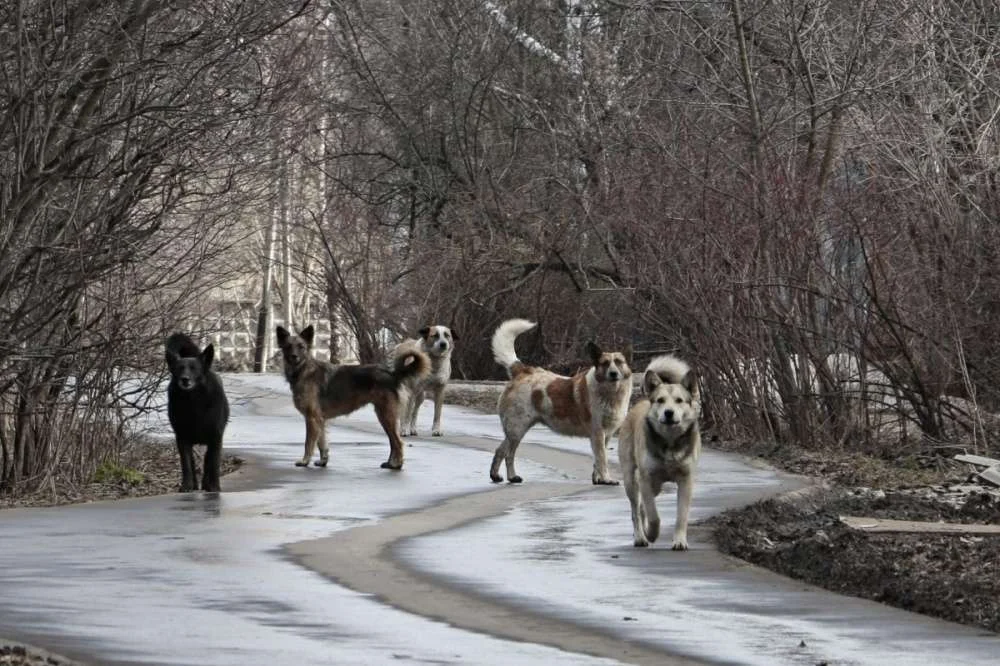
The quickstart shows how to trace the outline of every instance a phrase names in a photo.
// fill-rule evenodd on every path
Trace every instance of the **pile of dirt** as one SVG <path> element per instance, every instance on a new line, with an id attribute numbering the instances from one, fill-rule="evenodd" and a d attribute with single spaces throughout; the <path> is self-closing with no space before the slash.
<path id="1" fill-rule="evenodd" d="M 73 666 L 77 663 L 62 657 L 33 647 L 11 643 L 0 640 L 0 666 Z"/>
<path id="2" fill-rule="evenodd" d="M 180 461 L 175 445 L 168 441 L 138 441 L 120 456 L 118 462 L 104 464 L 99 467 L 91 482 L 81 485 L 54 484 L 44 490 L 28 495 L 0 495 L 0 508 L 53 506 L 87 502 L 159 495 L 178 491 L 180 482 Z M 220 473 L 224 476 L 238 469 L 244 462 L 241 457 L 223 452 Z M 199 467 L 199 479 L 201 474 L 200 466 L 204 451 L 204 447 L 196 447 L 196 461 Z"/>
<path id="3" fill-rule="evenodd" d="M 721 551 L 774 571 L 837 592 L 878 601 L 896 607 L 996 632 L 1000 631 L 1000 536 L 983 536 L 918 533 L 865 533 L 848 527 L 838 519 L 842 515 L 935 522 L 1000 524 L 1000 498 L 989 492 L 968 492 L 964 501 L 958 504 L 912 488 L 887 491 L 866 489 L 827 490 L 786 499 L 767 500 L 742 509 L 730 511 L 709 520 Z"/>
<path id="4" fill-rule="evenodd" d="M 445 403 L 465 407 L 486 413 L 497 413 L 497 406 L 499 397 L 505 385 L 505 382 L 470 382 L 452 381 L 448 384 L 445 394 Z"/>

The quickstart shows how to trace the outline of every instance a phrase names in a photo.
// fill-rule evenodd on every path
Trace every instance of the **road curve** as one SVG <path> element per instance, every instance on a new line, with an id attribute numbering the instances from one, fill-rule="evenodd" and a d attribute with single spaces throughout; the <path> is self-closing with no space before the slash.
<path id="1" fill-rule="evenodd" d="M 370 594 L 399 609 L 446 622 L 454 626 L 503 638 L 550 646 L 564 650 L 633 664 L 675 666 L 704 663 L 669 653 L 486 597 L 419 573 L 394 556 L 393 547 L 407 539 L 456 528 L 468 523 L 499 515 L 521 503 L 607 490 L 590 486 L 547 483 L 529 483 L 521 485 L 505 485 L 493 490 L 455 497 L 432 506 L 394 516 L 375 524 L 356 527 L 327 538 L 290 544 L 285 550 L 295 561 L 351 589 Z M 590 479 L 590 457 L 523 443 L 518 451 L 521 456 L 559 469 L 577 478 Z M 447 437 L 448 441 L 491 451 L 496 442 L 469 437 Z"/>

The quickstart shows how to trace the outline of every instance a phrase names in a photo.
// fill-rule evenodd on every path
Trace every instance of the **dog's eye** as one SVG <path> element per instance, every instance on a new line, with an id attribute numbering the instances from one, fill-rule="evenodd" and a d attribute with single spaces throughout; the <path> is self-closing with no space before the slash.
<path id="1" fill-rule="evenodd" d="M 657 404 L 664 404 L 666 401 L 664 397 L 661 397 L 656 400 Z"/>
<path id="2" fill-rule="evenodd" d="M 681 404 L 683 403 L 683 399 L 679 397 L 675 399 L 675 401 L 677 404 Z"/>

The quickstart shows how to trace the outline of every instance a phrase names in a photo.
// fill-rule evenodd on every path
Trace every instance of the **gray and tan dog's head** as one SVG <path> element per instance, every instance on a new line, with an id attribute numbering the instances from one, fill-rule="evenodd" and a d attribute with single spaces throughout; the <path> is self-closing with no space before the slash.
<path id="1" fill-rule="evenodd" d="M 443 356 L 451 352 L 454 346 L 454 342 L 460 338 L 451 328 L 441 325 L 433 325 L 421 328 L 418 332 L 423 344 L 425 350 L 430 354 L 436 356 Z"/>
<path id="2" fill-rule="evenodd" d="M 595 378 L 598 383 L 630 380 L 632 373 L 630 366 L 632 354 L 631 345 L 627 345 L 621 352 L 613 351 L 603 351 L 595 342 L 588 342 L 585 349 L 595 367 Z"/>
<path id="3" fill-rule="evenodd" d="M 314 337 L 314 327 L 310 324 L 297 335 L 292 335 L 288 330 L 278 325 L 276 330 L 278 343 L 281 350 L 285 366 L 291 368 L 298 368 L 311 358 L 311 350 Z"/>
<path id="4" fill-rule="evenodd" d="M 646 418 L 659 430 L 681 433 L 688 431 L 696 424 L 700 414 L 700 389 L 697 377 L 685 362 L 670 355 L 654 358 L 648 367 L 643 378 L 643 390 L 651 404 Z"/>

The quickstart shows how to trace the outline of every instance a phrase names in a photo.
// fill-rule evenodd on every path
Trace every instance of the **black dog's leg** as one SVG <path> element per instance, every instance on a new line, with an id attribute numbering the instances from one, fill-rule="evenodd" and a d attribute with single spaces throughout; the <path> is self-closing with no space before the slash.
<path id="1" fill-rule="evenodd" d="M 208 492 L 220 492 L 220 468 L 222 443 L 220 441 L 207 444 L 205 454 L 202 481 L 202 490 Z"/>
<path id="2" fill-rule="evenodd" d="M 193 451 L 193 443 L 179 438 L 177 440 L 177 446 L 180 458 L 182 477 L 180 492 L 189 492 L 197 489 L 197 479 L 194 462 Z"/>

